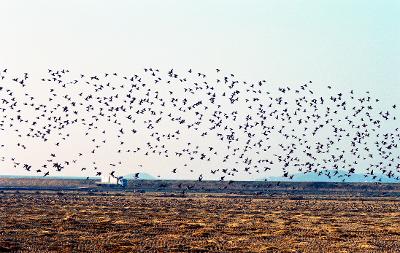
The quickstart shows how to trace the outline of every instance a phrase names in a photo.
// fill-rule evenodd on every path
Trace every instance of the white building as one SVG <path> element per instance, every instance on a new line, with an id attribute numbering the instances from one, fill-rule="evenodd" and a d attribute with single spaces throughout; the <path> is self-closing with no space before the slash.
<path id="1" fill-rule="evenodd" d="M 119 185 L 125 187 L 127 184 L 127 180 L 122 178 L 123 177 L 117 177 L 113 176 L 110 174 L 106 175 L 103 175 L 101 178 L 101 182 L 98 184 L 102 185 L 117 186 Z"/>
<path id="2" fill-rule="evenodd" d="M 114 177 L 110 174 L 106 175 L 103 175 L 101 178 L 101 183 L 104 184 L 118 184 L 118 178 L 116 177 Z"/>

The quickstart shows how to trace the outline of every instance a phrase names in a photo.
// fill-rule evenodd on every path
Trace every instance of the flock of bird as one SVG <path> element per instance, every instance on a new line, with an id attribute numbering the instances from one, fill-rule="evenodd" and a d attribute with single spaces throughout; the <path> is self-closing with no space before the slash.
<path id="1" fill-rule="evenodd" d="M 0 139 L 0 161 L 8 161 L 17 169 L 29 171 L 45 176 L 77 166 L 81 160 L 87 163 L 79 169 L 100 177 L 107 170 L 98 161 L 125 155 L 140 158 L 148 156 L 154 160 L 166 161 L 171 158 L 180 161 L 181 166 L 164 167 L 172 175 L 178 173 L 193 173 L 195 179 L 200 181 L 206 177 L 220 180 L 235 179 L 236 175 L 250 174 L 264 176 L 271 171 L 281 170 L 281 176 L 291 179 L 298 173 L 315 173 L 330 178 L 336 177 L 343 181 L 357 172 L 363 173 L 365 178 L 378 181 L 384 177 L 399 180 L 400 156 L 396 153 L 400 140 L 400 131 L 396 126 L 396 104 L 382 111 L 380 101 L 368 92 L 338 91 L 330 84 L 320 95 L 311 81 L 294 87 L 283 86 L 275 87 L 264 80 L 253 82 L 240 81 L 234 74 L 227 74 L 218 69 L 210 75 L 189 69 L 180 72 L 173 69 L 164 71 L 149 67 L 136 74 L 104 73 L 92 75 L 73 73 L 66 69 L 58 70 L 50 69 L 40 78 L 33 82 L 28 72 L 17 76 L 7 69 L 0 69 Z M 49 154 L 39 166 L 16 158 L 15 154 L 8 154 L 18 150 L 32 154 L 38 151 L 34 143 L 40 146 L 49 143 Z M 119 169 L 125 162 L 121 160 L 109 163 L 112 176 L 120 177 Z M 77 143 L 73 150 L 63 148 L 69 141 Z M 62 154 L 73 154 L 67 159 L 62 159 Z M 136 170 L 136 178 L 140 175 Z"/>

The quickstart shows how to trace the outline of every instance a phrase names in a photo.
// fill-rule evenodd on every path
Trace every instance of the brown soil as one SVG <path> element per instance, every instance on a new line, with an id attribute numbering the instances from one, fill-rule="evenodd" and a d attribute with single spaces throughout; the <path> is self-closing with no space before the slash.
<path id="1" fill-rule="evenodd" d="M 0 252 L 235 252 L 400 252 L 400 202 L 393 198 L 370 198 L 366 199 L 348 198 L 315 198 L 311 196 L 296 200 L 283 197 L 277 198 L 259 198 L 253 199 L 243 196 L 193 194 L 183 197 L 164 196 L 159 193 L 147 194 L 127 193 L 100 193 L 68 192 L 64 193 L 24 191 L 2 191 L 0 195 Z"/>

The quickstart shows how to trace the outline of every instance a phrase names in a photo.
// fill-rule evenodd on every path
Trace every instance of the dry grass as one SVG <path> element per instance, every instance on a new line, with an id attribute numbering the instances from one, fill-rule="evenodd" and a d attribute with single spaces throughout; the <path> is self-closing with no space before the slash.
<path id="1" fill-rule="evenodd" d="M 394 199 L 335 199 L 329 198 L 321 199 L 307 198 L 300 200 L 292 200 L 284 198 L 268 199 L 229 198 L 224 196 L 194 194 L 187 198 L 163 197 L 157 194 L 98 194 L 90 195 L 80 192 L 72 192 L 61 195 L 49 192 L 38 193 L 23 191 L 19 193 L 7 191 L 0 193 L 0 251 L 20 252 L 400 252 L 400 203 Z"/>

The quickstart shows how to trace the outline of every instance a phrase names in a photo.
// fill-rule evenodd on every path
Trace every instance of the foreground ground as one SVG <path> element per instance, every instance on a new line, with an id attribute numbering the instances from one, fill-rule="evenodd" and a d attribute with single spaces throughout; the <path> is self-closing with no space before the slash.
<path id="1" fill-rule="evenodd" d="M 251 198 L 244 196 L 206 194 L 192 194 L 182 197 L 157 193 L 147 193 L 143 194 L 122 192 L 107 193 L 38 191 L 0 191 L 0 251 L 20 252 L 380 252 L 400 252 L 400 202 L 395 198 L 356 198 L 327 196 L 321 197 L 308 196 L 303 199 L 296 199 L 285 197 Z"/>

